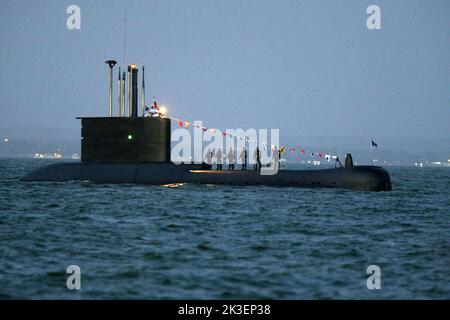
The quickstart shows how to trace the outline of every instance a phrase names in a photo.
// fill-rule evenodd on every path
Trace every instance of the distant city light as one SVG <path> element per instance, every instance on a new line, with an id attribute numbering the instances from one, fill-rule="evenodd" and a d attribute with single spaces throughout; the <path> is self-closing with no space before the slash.
<path id="1" fill-rule="evenodd" d="M 39 159 L 62 159 L 63 157 L 61 153 L 57 153 L 57 152 L 52 154 L 36 153 L 34 154 L 34 158 Z"/>

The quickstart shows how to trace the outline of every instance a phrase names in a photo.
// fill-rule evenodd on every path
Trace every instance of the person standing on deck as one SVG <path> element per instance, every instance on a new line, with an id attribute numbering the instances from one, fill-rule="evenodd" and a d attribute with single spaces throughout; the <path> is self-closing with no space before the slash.
<path id="1" fill-rule="evenodd" d="M 212 163 L 213 153 L 209 147 L 205 156 L 206 163 L 207 163 L 210 170 L 212 167 Z"/>
<path id="2" fill-rule="evenodd" d="M 223 154 L 221 148 L 219 147 L 216 153 L 216 158 L 217 170 L 222 170 L 223 158 Z"/>
<path id="3" fill-rule="evenodd" d="M 235 156 L 233 151 L 231 147 L 227 155 L 228 165 L 228 170 L 234 170 L 234 158 Z"/>
<path id="4" fill-rule="evenodd" d="M 254 153 L 254 159 L 255 161 L 254 170 L 259 170 L 261 169 L 260 152 L 259 147 L 257 147 Z"/>
<path id="5" fill-rule="evenodd" d="M 277 171 L 279 168 L 280 160 L 281 156 L 281 152 L 282 151 L 278 150 L 277 146 L 274 146 L 272 152 L 272 158 L 274 166 L 275 167 Z"/>
<path id="6" fill-rule="evenodd" d="M 247 150 L 244 148 L 243 148 L 240 154 L 240 159 L 242 167 L 242 171 L 247 170 Z"/>

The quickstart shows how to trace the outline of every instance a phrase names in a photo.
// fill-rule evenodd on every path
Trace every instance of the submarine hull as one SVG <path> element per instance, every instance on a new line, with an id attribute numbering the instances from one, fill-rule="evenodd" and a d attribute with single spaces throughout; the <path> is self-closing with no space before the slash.
<path id="1" fill-rule="evenodd" d="M 237 170 L 225 171 L 206 170 L 207 165 L 176 165 L 172 163 L 64 163 L 54 164 L 32 171 L 21 180 L 28 181 L 59 181 L 59 182 L 76 180 L 89 181 L 101 183 L 129 183 L 159 185 L 182 183 L 229 185 L 260 185 L 275 186 L 343 188 L 364 191 L 388 191 L 392 189 L 389 173 L 385 169 L 375 166 L 357 166 L 341 168 L 310 170 L 280 170 L 276 175 L 261 175 L 259 171 L 243 171 Z"/>

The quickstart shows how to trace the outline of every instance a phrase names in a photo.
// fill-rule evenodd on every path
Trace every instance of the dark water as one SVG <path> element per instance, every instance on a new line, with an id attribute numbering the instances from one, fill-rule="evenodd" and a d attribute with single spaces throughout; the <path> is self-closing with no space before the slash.
<path id="1" fill-rule="evenodd" d="M 5 159 L 0 161 L 0 298 L 67 299 L 173 299 L 199 298 L 346 299 L 371 299 L 375 298 L 404 299 L 429 298 L 450 299 L 450 168 L 389 168 L 395 189 L 391 192 L 377 193 L 354 192 L 346 190 L 184 185 L 177 188 L 150 186 L 95 184 L 87 182 L 55 183 L 26 183 L 18 180 L 25 172 L 52 161 Z M 66 267 L 73 264 L 81 268 L 81 290 L 68 290 L 66 286 Z M 368 290 L 366 268 L 373 263 L 381 268 L 381 290 Z"/>

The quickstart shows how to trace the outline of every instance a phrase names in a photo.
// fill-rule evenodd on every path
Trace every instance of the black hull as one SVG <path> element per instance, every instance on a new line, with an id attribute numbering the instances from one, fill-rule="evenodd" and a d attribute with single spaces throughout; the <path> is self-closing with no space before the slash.
<path id="1" fill-rule="evenodd" d="M 281 170 L 275 175 L 262 175 L 257 171 L 218 171 L 204 170 L 203 165 L 177 165 L 170 163 L 136 163 L 124 164 L 102 163 L 62 163 L 50 165 L 36 170 L 23 177 L 23 181 L 59 181 L 84 180 L 102 183 L 129 183 L 159 185 L 167 185 L 179 183 L 238 185 L 244 186 L 249 185 L 283 186 L 296 187 L 316 187 L 343 188 L 364 191 L 388 191 L 392 189 L 389 173 L 385 169 L 375 166 L 358 166 L 343 168 L 311 170 Z"/>

